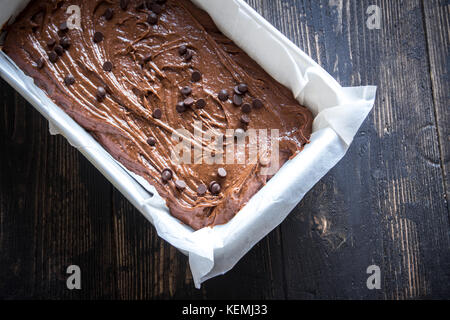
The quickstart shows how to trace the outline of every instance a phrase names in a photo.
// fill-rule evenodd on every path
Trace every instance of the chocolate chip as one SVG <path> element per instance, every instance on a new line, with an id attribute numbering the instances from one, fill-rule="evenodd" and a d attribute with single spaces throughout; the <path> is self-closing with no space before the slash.
<path id="1" fill-rule="evenodd" d="M 257 108 L 262 108 L 263 106 L 263 104 L 261 100 L 260 99 L 256 99 L 252 101 L 254 102 L 252 103 L 254 108 L 259 109 Z"/>
<path id="2" fill-rule="evenodd" d="M 147 18 L 147 22 L 152 25 L 153 25 L 157 24 L 158 20 L 158 16 L 155 13 L 151 12 L 148 16 Z"/>
<path id="3" fill-rule="evenodd" d="M 187 52 L 187 47 L 185 45 L 181 45 L 178 50 L 179 54 L 182 56 L 186 54 Z"/>
<path id="4" fill-rule="evenodd" d="M 162 6 L 156 3 L 152 4 L 150 9 L 156 14 L 160 14 L 162 11 Z"/>
<path id="5" fill-rule="evenodd" d="M 243 102 L 242 97 L 242 96 L 235 94 L 233 97 L 233 104 L 237 106 L 241 106 Z"/>
<path id="6" fill-rule="evenodd" d="M 167 168 L 163 170 L 161 174 L 162 180 L 166 182 L 170 180 L 170 178 L 171 180 L 173 175 L 171 170 Z"/>
<path id="7" fill-rule="evenodd" d="M 64 52 L 64 50 L 62 46 L 58 44 L 59 45 L 55 45 L 54 50 L 56 52 L 58 56 L 61 56 Z"/>
<path id="8" fill-rule="evenodd" d="M 241 108 L 242 112 L 245 113 L 250 113 L 251 111 L 251 105 L 249 103 L 245 103 Z"/>
<path id="9" fill-rule="evenodd" d="M 103 15 L 106 20 L 111 20 L 114 14 L 114 12 L 112 8 L 107 8 L 104 13 Z"/>
<path id="10" fill-rule="evenodd" d="M 94 33 L 93 40 L 95 43 L 99 43 L 99 42 L 103 41 L 104 37 L 103 33 L 98 31 Z"/>
<path id="11" fill-rule="evenodd" d="M 212 194 L 216 195 L 220 193 L 221 189 L 221 188 L 220 184 L 215 181 L 212 181 L 209 186 L 209 189 Z"/>
<path id="12" fill-rule="evenodd" d="M 243 83 L 238 85 L 238 90 L 243 94 L 245 94 L 248 90 L 248 86 L 245 84 Z"/>
<path id="13" fill-rule="evenodd" d="M 158 109 L 158 108 L 154 110 L 152 116 L 156 119 L 161 119 L 162 115 L 162 113 L 161 109 Z"/>
<path id="14" fill-rule="evenodd" d="M 157 0 L 155 1 L 159 4 L 163 4 L 167 2 L 167 0 Z"/>
<path id="15" fill-rule="evenodd" d="M 195 102 L 193 98 L 191 97 L 188 98 L 184 100 L 184 105 L 187 107 L 191 107 Z"/>
<path id="16" fill-rule="evenodd" d="M 184 191 L 182 190 L 186 189 L 187 185 L 186 184 L 183 180 L 176 180 L 175 182 L 175 186 L 181 191 Z"/>
<path id="17" fill-rule="evenodd" d="M 56 40 L 55 39 L 51 39 L 47 41 L 47 47 L 50 49 L 54 47 L 56 43 Z"/>
<path id="18" fill-rule="evenodd" d="M 192 92 L 192 89 L 188 86 L 186 86 L 181 89 L 181 93 L 185 96 L 189 96 Z"/>
<path id="19" fill-rule="evenodd" d="M 203 99 L 201 98 L 197 100 L 196 103 L 196 107 L 199 109 L 201 109 L 205 107 L 206 105 L 206 101 Z"/>
<path id="20" fill-rule="evenodd" d="M 101 102 L 103 101 L 106 96 L 106 91 L 104 87 L 100 86 L 97 89 L 97 91 L 96 96 L 98 101 Z"/>
<path id="21" fill-rule="evenodd" d="M 129 0 L 120 0 L 120 7 L 122 10 L 126 10 L 129 4 Z"/>
<path id="22" fill-rule="evenodd" d="M 224 89 L 220 91 L 218 95 L 219 100 L 224 101 L 226 101 L 228 99 L 229 95 L 227 90 L 225 89 Z"/>
<path id="23" fill-rule="evenodd" d="M 178 102 L 176 106 L 176 110 L 178 113 L 182 113 L 186 111 L 186 107 L 184 103 L 185 102 Z"/>
<path id="24" fill-rule="evenodd" d="M 218 169 L 217 173 L 220 178 L 225 178 L 227 175 L 227 171 L 223 168 L 222 167 Z"/>
<path id="25" fill-rule="evenodd" d="M 67 21 L 65 21 L 61 23 L 59 27 L 59 31 L 63 32 L 64 33 L 68 31 L 69 29 L 67 23 Z"/>
<path id="26" fill-rule="evenodd" d="M 241 116 L 240 121 L 245 124 L 249 124 L 250 122 L 250 118 L 246 115 L 245 114 Z"/>
<path id="27" fill-rule="evenodd" d="M 45 62 L 44 58 L 40 57 L 42 58 L 39 58 L 36 62 L 36 66 L 38 69 L 42 69 L 45 64 Z"/>
<path id="28" fill-rule="evenodd" d="M 147 139 L 147 143 L 151 146 L 155 146 L 156 144 L 156 139 L 154 137 L 150 137 Z"/>
<path id="29" fill-rule="evenodd" d="M 107 72 L 113 71 L 112 70 L 113 66 L 112 62 L 108 61 L 106 61 L 103 65 L 103 70 Z"/>
<path id="30" fill-rule="evenodd" d="M 54 51 L 50 51 L 48 54 L 49 60 L 53 63 L 55 63 L 58 59 L 58 54 Z"/>
<path id="31" fill-rule="evenodd" d="M 67 75 L 64 79 L 65 84 L 68 86 L 70 86 L 74 84 L 75 82 L 75 78 L 71 75 Z"/>
<path id="32" fill-rule="evenodd" d="M 243 93 L 239 90 L 238 86 L 235 86 L 234 88 L 234 92 L 239 95 L 243 95 Z"/>
<path id="33" fill-rule="evenodd" d="M 207 190 L 207 186 L 203 184 L 200 184 L 197 189 L 197 192 L 199 196 L 202 196 L 206 194 Z"/>
<path id="34" fill-rule="evenodd" d="M 194 71 L 192 74 L 191 79 L 193 82 L 197 82 L 201 80 L 202 76 L 202 74 L 198 71 Z"/>
<path id="35" fill-rule="evenodd" d="M 192 60 L 193 56 L 193 51 L 191 50 L 187 50 L 186 54 L 184 54 L 184 57 L 185 61 L 189 61 Z"/>
<path id="36" fill-rule="evenodd" d="M 64 37 L 62 38 L 61 38 L 59 42 L 62 47 L 67 50 L 70 47 L 71 43 L 69 38 L 65 37 Z"/>

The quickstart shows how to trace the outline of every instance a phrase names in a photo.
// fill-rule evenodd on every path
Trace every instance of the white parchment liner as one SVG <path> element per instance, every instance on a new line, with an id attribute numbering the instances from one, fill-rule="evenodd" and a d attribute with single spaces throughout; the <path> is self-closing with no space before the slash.
<path id="1" fill-rule="evenodd" d="M 32 79 L 26 76 L 4 53 L 0 52 L 0 75 L 33 105 L 48 120 L 51 133 L 62 135 L 90 161 L 156 228 L 158 235 L 189 256 L 189 262 L 195 284 L 197 288 L 206 280 L 228 271 L 261 239 L 282 222 L 303 197 L 345 154 L 357 131 L 372 108 L 377 88 L 372 86 L 362 87 L 342 88 L 331 76 L 244 2 L 240 0 L 193 0 L 193 2 L 209 13 L 222 32 L 230 38 L 262 66 L 272 77 L 292 90 L 298 101 L 312 110 L 315 116 L 311 141 L 301 153 L 283 166 L 280 170 L 227 225 L 201 229 L 195 232 L 170 215 L 164 201 L 146 181 L 127 170 L 117 162 L 82 128 L 48 98 L 44 92 L 35 86 Z M 18 1 L 0 0 L 0 26 L 22 10 L 29 0 Z"/>

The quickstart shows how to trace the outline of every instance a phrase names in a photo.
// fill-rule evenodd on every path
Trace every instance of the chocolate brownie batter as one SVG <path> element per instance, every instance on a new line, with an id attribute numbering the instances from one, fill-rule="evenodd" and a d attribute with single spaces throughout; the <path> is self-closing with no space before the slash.
<path id="1" fill-rule="evenodd" d="M 227 129 L 237 129 L 238 134 L 250 129 L 279 129 L 280 166 L 303 149 L 311 134 L 312 114 L 292 97 L 292 93 L 273 79 L 229 39 L 219 32 L 209 16 L 186 0 L 129 1 L 125 0 L 36 0 L 31 2 L 14 23 L 7 28 L 7 35 L 3 49 L 60 107 L 91 134 L 110 154 L 127 168 L 141 176 L 154 186 L 166 202 L 171 214 L 194 229 L 227 223 L 271 177 L 260 174 L 263 167 L 268 165 L 267 159 L 248 164 L 180 164 L 171 159 L 171 154 L 179 140 L 171 138 L 174 131 L 183 128 L 194 145 L 210 148 L 210 141 L 194 136 L 194 123 L 201 123 L 203 132 L 211 129 L 224 134 Z M 72 29 L 67 8 L 76 4 L 81 10 L 81 29 Z"/>

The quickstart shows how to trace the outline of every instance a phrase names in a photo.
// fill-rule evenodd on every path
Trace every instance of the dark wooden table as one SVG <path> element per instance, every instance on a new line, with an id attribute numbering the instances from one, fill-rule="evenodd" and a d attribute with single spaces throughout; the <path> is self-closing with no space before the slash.
<path id="1" fill-rule="evenodd" d="M 61 137 L 49 135 L 47 122 L 4 81 L 0 81 L 0 299 L 38 298 L 69 299 L 234 298 L 295 299 L 381 299 L 450 298 L 449 161 L 450 157 L 449 78 L 449 0 L 248 0 L 249 4 L 321 65 L 344 86 L 377 85 L 379 89 L 375 107 L 357 135 L 346 157 L 314 187 L 284 222 L 257 245 L 228 274 L 206 282 L 200 291 L 194 288 L 186 257 L 158 237 L 152 225 L 85 159 Z M 66 267 L 73 264 L 79 265 L 82 272 L 82 289 L 70 291 L 66 287 Z M 368 265 L 379 265 L 381 272 L 381 290 L 369 290 L 366 285 Z M 378 5 L 382 16 L 381 29 L 370 29 L 366 26 L 369 5 Z"/>

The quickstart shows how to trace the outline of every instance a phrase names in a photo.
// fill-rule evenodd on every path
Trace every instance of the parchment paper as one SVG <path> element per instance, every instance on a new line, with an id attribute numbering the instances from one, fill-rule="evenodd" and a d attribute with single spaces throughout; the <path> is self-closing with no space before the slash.
<path id="1" fill-rule="evenodd" d="M 374 86 L 342 88 L 331 76 L 258 14 L 242 0 L 193 0 L 193 2 L 209 13 L 223 33 L 233 40 L 278 81 L 291 89 L 298 101 L 311 109 L 315 116 L 311 141 L 301 153 L 283 166 L 280 170 L 249 202 L 230 222 L 225 225 L 202 229 L 195 232 L 170 215 L 164 201 L 144 179 L 130 172 L 117 162 L 81 127 L 50 100 L 4 53 L 0 52 L 0 75 L 30 102 L 49 122 L 51 134 L 61 134 L 107 177 L 110 182 L 154 225 L 159 235 L 187 255 L 195 284 L 197 288 L 206 280 L 228 271 L 262 238 L 279 225 L 310 189 L 344 156 L 356 133 L 373 106 L 376 90 Z M 0 0 L 0 26 L 5 23 L 25 6 L 28 0 L 19 1 Z"/>

